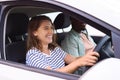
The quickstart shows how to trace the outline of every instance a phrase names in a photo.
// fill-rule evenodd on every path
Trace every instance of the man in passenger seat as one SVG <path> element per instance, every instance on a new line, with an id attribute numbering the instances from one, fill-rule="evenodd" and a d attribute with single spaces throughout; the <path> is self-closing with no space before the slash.
<path id="1" fill-rule="evenodd" d="M 61 42 L 61 46 L 65 52 L 66 50 L 67 53 L 71 53 L 71 55 L 76 56 L 76 57 L 85 55 L 87 52 L 92 51 L 94 50 L 92 49 L 94 49 L 96 45 L 92 38 L 90 38 L 92 37 L 88 35 L 86 28 L 86 24 L 82 21 L 76 19 L 72 17 L 70 17 L 71 22 L 72 26 L 72 28 L 70 32 L 66 35 L 64 40 Z M 76 70 L 75 74 L 83 74 L 85 71 L 85 67 L 81 68 L 77 71 Z"/>

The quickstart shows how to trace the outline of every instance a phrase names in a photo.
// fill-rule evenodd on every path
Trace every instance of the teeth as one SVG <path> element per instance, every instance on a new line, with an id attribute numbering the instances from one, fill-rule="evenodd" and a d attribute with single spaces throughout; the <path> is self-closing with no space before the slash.
<path id="1" fill-rule="evenodd" d="M 50 38 L 53 36 L 46 36 Z"/>

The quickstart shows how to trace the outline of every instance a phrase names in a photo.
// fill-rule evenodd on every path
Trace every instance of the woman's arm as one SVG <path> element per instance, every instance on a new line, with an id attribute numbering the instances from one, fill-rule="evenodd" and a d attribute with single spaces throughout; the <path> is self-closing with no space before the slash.
<path id="1" fill-rule="evenodd" d="M 70 63 L 64 67 L 56 69 L 54 70 L 67 73 L 72 73 L 78 69 L 79 67 L 86 66 L 91 66 L 95 64 L 98 59 L 99 54 L 96 52 L 90 52 L 85 55 L 86 56 L 80 57 L 74 57 L 68 54 L 66 55 L 65 60 L 66 63 Z M 48 68 L 50 69 L 49 66 Z"/>

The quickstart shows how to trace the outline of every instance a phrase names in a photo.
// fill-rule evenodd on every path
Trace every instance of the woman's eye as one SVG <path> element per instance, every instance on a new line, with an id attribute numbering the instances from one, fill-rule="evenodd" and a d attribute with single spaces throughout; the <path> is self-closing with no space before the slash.
<path id="1" fill-rule="evenodd" d="M 51 27 L 51 29 L 54 29 L 54 27 Z"/>
<path id="2" fill-rule="evenodd" d="M 44 29 L 46 30 L 50 28 L 46 27 Z"/>

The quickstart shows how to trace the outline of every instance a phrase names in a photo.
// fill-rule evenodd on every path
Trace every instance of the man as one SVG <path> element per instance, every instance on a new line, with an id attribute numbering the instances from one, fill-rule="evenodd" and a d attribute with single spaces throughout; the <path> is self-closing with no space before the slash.
<path id="1" fill-rule="evenodd" d="M 65 39 L 61 42 L 61 46 L 65 52 L 66 51 L 68 53 L 73 53 L 71 55 L 77 56 L 76 57 L 85 55 L 86 53 L 92 50 L 93 50 L 96 45 L 92 38 L 88 35 L 86 28 L 86 24 L 82 21 L 76 19 L 72 17 L 70 19 L 72 24 L 72 28 L 70 32 L 66 35 Z M 77 74 L 81 74 L 85 71 L 84 70 L 83 68 L 80 68 L 79 71 L 75 72 Z"/>

